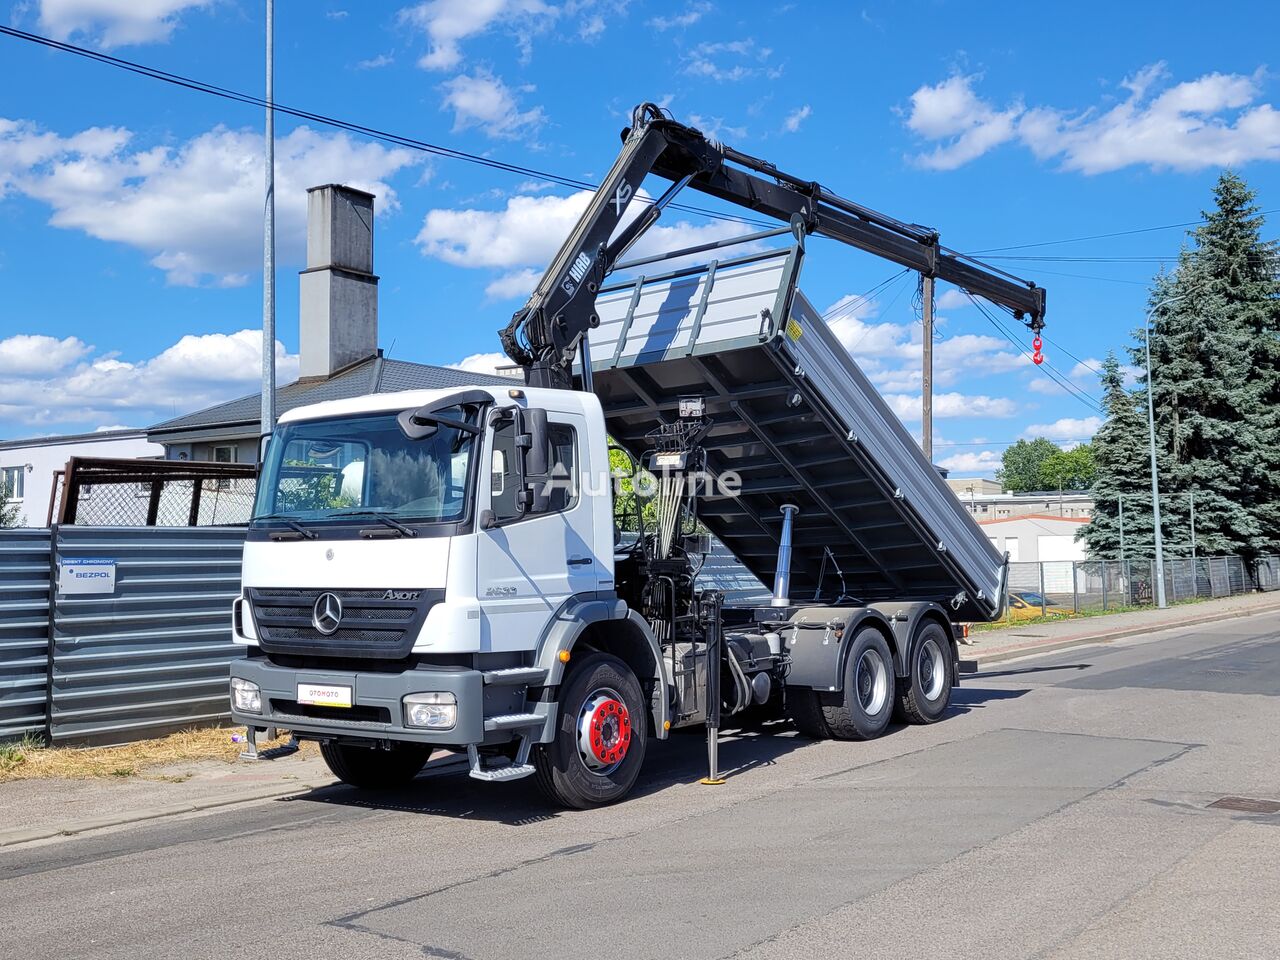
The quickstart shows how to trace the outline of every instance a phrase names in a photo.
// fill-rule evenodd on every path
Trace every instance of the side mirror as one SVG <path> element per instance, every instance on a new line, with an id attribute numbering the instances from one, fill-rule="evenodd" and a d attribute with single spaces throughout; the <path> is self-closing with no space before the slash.
<path id="1" fill-rule="evenodd" d="M 257 457 L 257 463 L 259 470 L 265 459 L 265 453 L 272 434 L 268 433 L 260 435 L 259 439 Z"/>
<path id="2" fill-rule="evenodd" d="M 497 526 L 497 521 L 495 512 L 491 509 L 486 508 L 480 512 L 478 519 L 480 529 L 485 530 L 492 529 Z"/>
<path id="3" fill-rule="evenodd" d="M 525 487 L 521 496 L 524 512 L 531 514 L 547 513 L 550 505 L 550 497 L 547 487 L 550 480 L 550 444 L 547 411 L 540 408 L 520 409 L 516 442 L 523 460 L 523 476 Z"/>

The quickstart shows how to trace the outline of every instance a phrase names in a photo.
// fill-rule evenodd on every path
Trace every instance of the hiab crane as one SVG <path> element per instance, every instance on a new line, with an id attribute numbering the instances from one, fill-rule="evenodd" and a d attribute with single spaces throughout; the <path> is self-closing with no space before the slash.
<path id="1" fill-rule="evenodd" d="M 806 736 L 850 740 L 879 737 L 892 719 L 928 724 L 944 716 L 956 678 L 959 623 L 997 618 L 1005 600 L 1007 566 L 797 286 L 809 237 L 831 238 L 957 285 L 1014 313 L 1038 336 L 1044 316 L 1044 290 L 940 246 L 937 232 L 891 219 L 708 138 L 646 103 L 637 108 L 617 160 L 531 296 L 500 336 L 526 383 L 377 395 L 318 404 L 284 414 L 265 451 L 232 626 L 247 655 L 231 665 L 232 717 L 254 731 L 275 726 L 318 741 L 332 772 L 354 786 L 374 788 L 409 782 L 437 748 L 467 754 L 471 777 L 492 782 L 531 776 L 560 805 L 582 808 L 618 801 L 634 787 L 650 741 L 695 724 L 708 729 L 708 782 L 718 782 L 721 723 L 789 717 Z M 686 187 L 782 222 L 778 228 L 624 263 L 624 254 Z M 701 575 L 713 536 L 774 592 L 765 600 L 731 603 Z M 614 490 L 612 453 L 652 489 L 652 508 Z M 672 186 L 627 219 L 649 173 Z"/>

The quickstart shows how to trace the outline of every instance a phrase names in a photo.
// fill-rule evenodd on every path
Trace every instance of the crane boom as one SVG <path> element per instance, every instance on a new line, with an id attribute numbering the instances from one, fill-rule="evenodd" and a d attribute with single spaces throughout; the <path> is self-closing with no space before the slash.
<path id="1" fill-rule="evenodd" d="M 527 382 L 532 386 L 571 387 L 573 360 L 584 335 L 599 323 L 594 302 L 603 280 L 682 188 L 689 187 L 792 225 L 793 229 L 834 239 L 926 275 L 947 281 L 1008 311 L 1038 333 L 1044 324 L 1045 289 L 940 245 L 938 231 L 898 220 L 841 197 L 816 182 L 797 178 L 764 161 L 712 140 L 699 131 L 669 118 L 653 103 L 643 103 L 634 110 L 631 126 L 622 132 L 623 149 L 526 303 L 500 333 L 506 354 L 524 369 Z M 617 230 L 649 172 L 669 180 L 673 185 L 624 228 Z"/>

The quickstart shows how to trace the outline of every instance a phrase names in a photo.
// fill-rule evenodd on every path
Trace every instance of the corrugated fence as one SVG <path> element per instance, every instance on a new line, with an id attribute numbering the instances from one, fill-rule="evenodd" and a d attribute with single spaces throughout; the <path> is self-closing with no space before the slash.
<path id="1" fill-rule="evenodd" d="M 227 680 L 229 661 L 241 651 L 230 642 L 230 603 L 239 591 L 243 528 L 132 528 L 57 526 L 52 530 L 0 531 L 0 738 L 35 735 L 48 742 L 73 745 L 123 742 L 228 719 Z M 96 560 L 95 571 L 110 571 L 115 578 L 109 593 L 68 592 L 65 583 L 51 594 L 66 564 Z"/>
<path id="2" fill-rule="evenodd" d="M 46 735 L 46 686 L 48 674 L 49 604 L 51 585 L 50 530 L 0 530 L 0 740 Z"/>

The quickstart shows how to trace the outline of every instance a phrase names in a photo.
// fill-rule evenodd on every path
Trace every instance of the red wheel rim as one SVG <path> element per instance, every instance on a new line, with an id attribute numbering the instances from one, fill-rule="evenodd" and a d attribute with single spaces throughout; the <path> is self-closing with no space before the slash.
<path id="1" fill-rule="evenodd" d="M 617 692 L 608 688 L 595 690 L 584 702 L 579 715 L 578 734 L 579 752 L 585 765 L 591 772 L 603 775 L 612 771 L 625 759 L 631 742 L 632 728 L 628 709 Z"/>

